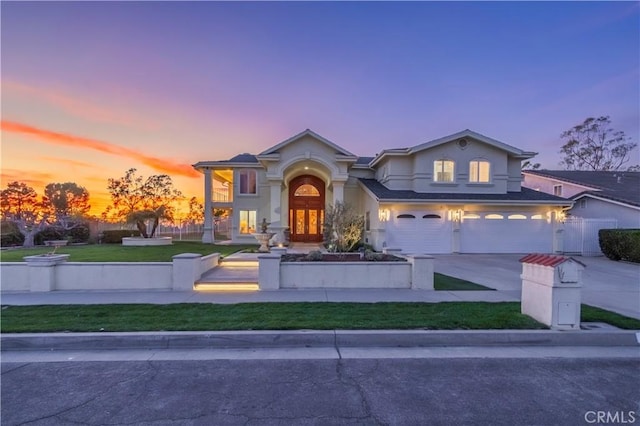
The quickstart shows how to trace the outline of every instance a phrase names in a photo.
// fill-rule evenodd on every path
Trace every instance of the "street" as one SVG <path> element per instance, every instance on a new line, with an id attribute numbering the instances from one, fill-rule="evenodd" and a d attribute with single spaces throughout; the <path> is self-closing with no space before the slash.
<path id="1" fill-rule="evenodd" d="M 302 424 L 327 425 L 361 424 L 416 425 L 570 425 L 593 424 L 597 412 L 606 412 L 630 423 L 639 422 L 640 382 L 640 362 L 637 357 L 609 358 L 534 357 L 530 358 L 408 358 L 404 357 L 335 359 L 220 359 L 182 360 L 177 356 L 173 359 L 153 361 L 126 361 L 2 362 L 2 425 L 116 425 L 279 425 Z"/>

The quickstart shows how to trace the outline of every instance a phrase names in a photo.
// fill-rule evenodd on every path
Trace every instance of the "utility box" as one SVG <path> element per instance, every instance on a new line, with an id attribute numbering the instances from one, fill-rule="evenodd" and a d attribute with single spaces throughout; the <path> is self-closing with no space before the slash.
<path id="1" fill-rule="evenodd" d="M 521 312 L 556 330 L 580 330 L 582 272 L 586 265 L 572 258 L 558 255 L 530 254 L 520 259 L 523 267 L 521 277 L 522 283 Z"/>

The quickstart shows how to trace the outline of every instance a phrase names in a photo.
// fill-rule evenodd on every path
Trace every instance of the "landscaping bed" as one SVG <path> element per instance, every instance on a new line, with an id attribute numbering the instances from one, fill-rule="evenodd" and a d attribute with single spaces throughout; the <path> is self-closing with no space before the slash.
<path id="1" fill-rule="evenodd" d="M 393 262 L 406 262 L 407 259 L 388 254 L 374 253 L 376 255 L 367 257 L 363 256 L 359 253 L 323 253 L 319 255 L 315 255 L 310 253 L 311 254 L 286 254 L 281 257 L 281 262 L 364 262 L 376 261 Z"/>

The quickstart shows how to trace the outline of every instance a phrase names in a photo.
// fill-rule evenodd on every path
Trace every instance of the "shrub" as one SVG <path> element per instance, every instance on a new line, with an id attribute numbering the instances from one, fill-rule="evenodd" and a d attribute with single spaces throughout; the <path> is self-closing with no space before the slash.
<path id="1" fill-rule="evenodd" d="M 135 230 L 109 230 L 107 231 L 103 231 L 103 235 L 102 242 L 106 244 L 118 244 L 122 243 L 122 237 L 138 237 L 141 235 L 139 231 Z"/>
<path id="2" fill-rule="evenodd" d="M 367 251 L 375 251 L 374 247 L 371 245 L 367 243 L 361 241 L 357 243 L 356 243 L 354 247 L 350 250 L 353 252 L 359 252 L 361 248 L 362 249 L 366 252 Z"/>
<path id="3" fill-rule="evenodd" d="M 337 201 L 336 204 L 329 207 L 325 212 L 324 230 L 323 234 L 324 240 L 327 244 L 329 251 L 342 252 L 348 252 L 361 240 L 364 227 L 364 216 L 358 213 L 356 209 L 346 204 Z"/>
<path id="4" fill-rule="evenodd" d="M 599 241 L 600 247 L 604 255 L 610 259 L 618 261 L 623 260 L 638 263 L 640 263 L 640 229 L 601 229 L 599 232 Z"/>
<path id="5" fill-rule="evenodd" d="M 64 239 L 63 231 L 56 227 L 52 226 L 48 226 L 41 231 L 35 234 L 34 239 L 34 243 L 37 245 L 43 245 L 45 241 L 52 240 L 60 240 Z"/>
<path id="6" fill-rule="evenodd" d="M 90 228 L 86 225 L 80 225 L 76 227 L 68 230 L 64 234 L 65 238 L 69 239 L 73 243 L 84 243 L 89 241 L 90 235 Z"/>
<path id="7" fill-rule="evenodd" d="M 323 258 L 323 254 L 318 250 L 314 250 L 316 251 L 310 251 L 305 258 L 306 261 L 321 261 Z"/>
<path id="8" fill-rule="evenodd" d="M 13 222 L 7 221 L 2 221 L 0 224 L 0 245 L 4 247 L 13 246 L 21 246 L 24 242 L 25 237 L 20 232 L 17 226 Z"/>
<path id="9" fill-rule="evenodd" d="M 385 254 L 381 253 L 374 252 L 370 250 L 366 250 L 364 254 L 365 259 L 368 261 L 380 261 L 385 260 Z"/>

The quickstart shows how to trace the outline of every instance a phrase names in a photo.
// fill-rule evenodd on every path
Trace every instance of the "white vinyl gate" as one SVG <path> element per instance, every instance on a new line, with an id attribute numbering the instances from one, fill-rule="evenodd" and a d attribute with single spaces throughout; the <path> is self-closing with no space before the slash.
<path id="1" fill-rule="evenodd" d="M 563 241 L 563 253 L 578 254 L 585 256 L 599 256 L 602 254 L 599 244 L 598 230 L 602 229 L 613 229 L 617 228 L 617 219 L 603 219 L 572 217 L 567 217 L 564 224 Z"/>

